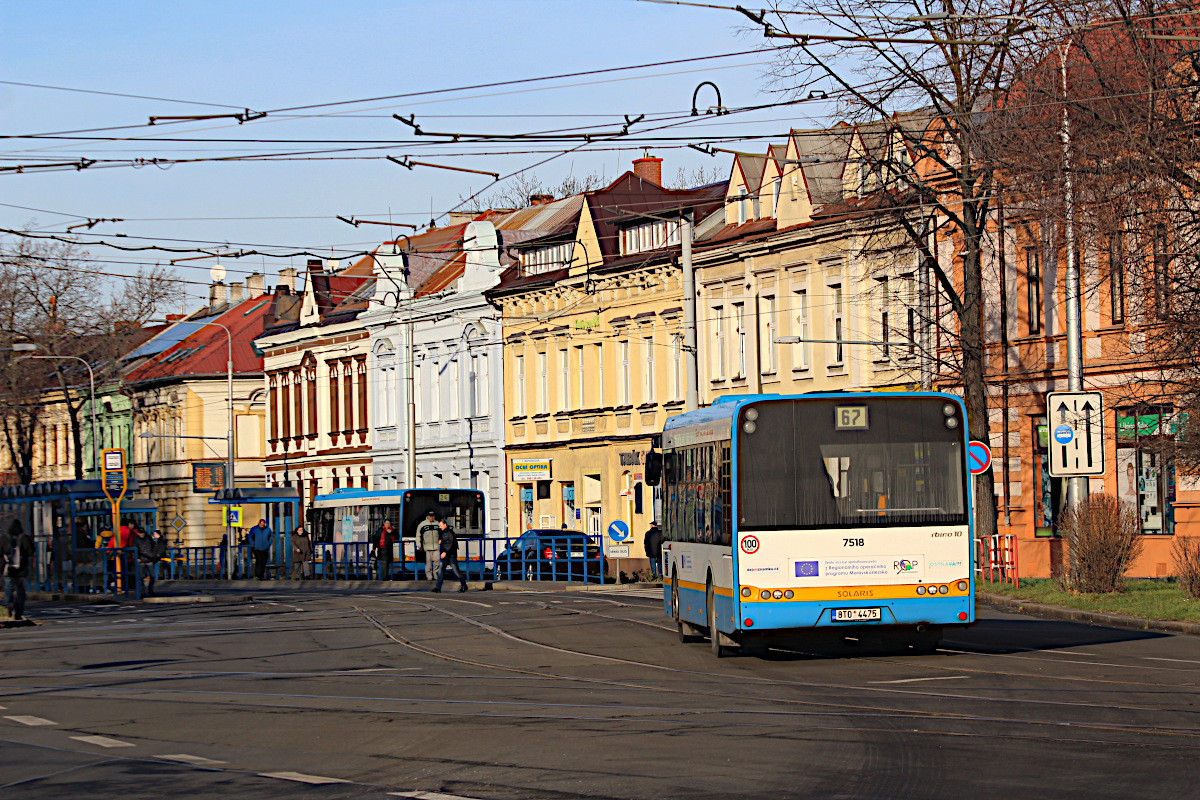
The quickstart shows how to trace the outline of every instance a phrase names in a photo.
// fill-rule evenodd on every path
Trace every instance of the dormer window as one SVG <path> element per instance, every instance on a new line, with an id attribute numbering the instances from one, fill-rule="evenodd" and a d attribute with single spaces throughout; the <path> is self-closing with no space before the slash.
<path id="1" fill-rule="evenodd" d="M 526 275 L 537 275 L 564 268 L 570 265 L 573 253 L 573 242 L 540 247 L 522 251 L 520 255 L 522 271 Z"/>
<path id="2" fill-rule="evenodd" d="M 867 160 L 860 160 L 857 165 L 857 193 L 859 197 L 863 197 L 869 192 L 870 172 L 870 168 Z"/>
<path id="3" fill-rule="evenodd" d="M 652 220 L 620 230 L 620 251 L 621 255 L 631 254 L 653 250 L 681 243 L 680 225 L 678 221 Z"/>

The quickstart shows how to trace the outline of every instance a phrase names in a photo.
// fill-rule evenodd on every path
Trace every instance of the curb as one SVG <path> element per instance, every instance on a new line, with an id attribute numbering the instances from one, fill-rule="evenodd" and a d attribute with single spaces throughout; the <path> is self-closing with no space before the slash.
<path id="1" fill-rule="evenodd" d="M 1107 612 L 1089 611 L 1016 599 L 1006 596 L 983 592 L 977 592 L 976 597 L 978 602 L 1040 617 L 1119 629 L 1200 636 L 1200 624 L 1182 621 L 1151 619 Z"/>

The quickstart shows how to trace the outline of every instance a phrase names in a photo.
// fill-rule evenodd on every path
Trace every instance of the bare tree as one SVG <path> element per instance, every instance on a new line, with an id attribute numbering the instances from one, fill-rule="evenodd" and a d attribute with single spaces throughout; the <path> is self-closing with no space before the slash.
<path id="1" fill-rule="evenodd" d="M 716 167 L 709 168 L 702 165 L 689 170 L 683 167 L 679 167 L 675 178 L 665 188 L 677 190 L 691 189 L 726 180 L 728 176 L 724 171 Z"/>
<path id="2" fill-rule="evenodd" d="M 171 270 L 158 266 L 140 269 L 132 276 L 110 276 L 90 264 L 88 254 L 69 242 L 17 236 L 13 242 L 0 247 L 0 316 L 5 340 L 34 342 L 45 355 L 78 357 L 90 364 L 99 381 L 120 377 L 119 357 L 127 351 L 145 321 L 178 301 L 183 286 Z M 59 394 L 70 424 L 75 478 L 85 476 L 80 413 L 90 397 L 78 387 L 88 384 L 86 371 L 72 359 L 19 362 L 10 361 L 3 389 L 12 402 L 2 415 L 8 445 L 22 483 L 32 480 L 33 434 L 45 405 Z"/>
<path id="3" fill-rule="evenodd" d="M 1003 112 L 1006 91 L 1016 82 L 1026 48 L 1038 46 L 1029 21 L 1045 13 L 1043 0 L 814 0 L 775 8 L 772 14 L 747 13 L 772 40 L 787 39 L 796 43 L 777 58 L 773 71 L 774 87 L 795 97 L 820 89 L 840 98 L 839 114 L 857 124 L 886 126 L 888 135 L 902 142 L 900 154 L 891 148 L 865 153 L 856 168 L 873 172 L 876 180 L 894 188 L 880 195 L 878 209 L 902 229 L 937 284 L 954 320 L 954 344 L 959 360 L 955 379 L 962 384 L 971 438 L 988 442 L 989 428 L 984 370 L 983 267 L 989 221 L 994 209 L 998 165 L 988 157 L 985 134 Z M 995 533 L 996 509 L 993 480 L 990 471 L 975 482 L 976 530 L 981 537 Z M 930 241 L 929 225 L 937 225 L 937 239 L 954 243 L 951 264 L 938 257 Z M 807 32 L 792 33 L 792 26 L 803 25 Z M 785 12 L 803 10 L 803 17 Z"/>
<path id="4" fill-rule="evenodd" d="M 576 176 L 572 169 L 558 185 L 546 185 L 537 175 L 521 173 L 504 182 L 491 192 L 473 201 L 476 211 L 491 209 L 516 209 L 528 206 L 534 197 L 541 195 L 558 199 L 601 188 L 607 184 L 604 173 L 591 172 L 583 176 Z M 460 201 L 466 201 L 466 196 L 460 196 Z"/>

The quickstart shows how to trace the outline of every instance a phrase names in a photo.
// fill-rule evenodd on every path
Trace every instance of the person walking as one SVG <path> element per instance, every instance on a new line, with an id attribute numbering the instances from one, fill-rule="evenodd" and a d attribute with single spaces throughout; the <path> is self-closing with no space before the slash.
<path id="1" fill-rule="evenodd" d="M 427 580 L 436 580 L 439 572 L 440 562 L 440 530 L 434 509 L 429 510 L 424 521 L 418 529 L 417 538 L 418 546 L 424 551 L 426 560 L 425 567 L 425 573 Z"/>
<path id="2" fill-rule="evenodd" d="M 376 541 L 378 571 L 380 580 L 392 580 L 391 570 L 393 559 L 393 547 L 397 540 L 396 534 L 390 520 L 385 520 Z"/>
<path id="3" fill-rule="evenodd" d="M 139 578 L 143 586 L 143 596 L 154 596 L 154 590 L 158 565 L 166 553 L 166 542 L 160 531 L 156 531 L 151 535 L 146 534 L 142 529 L 134 528 L 132 534 L 132 546 L 136 547 Z"/>
<path id="4" fill-rule="evenodd" d="M 466 592 L 468 588 L 465 576 L 457 564 L 458 546 L 457 538 L 452 528 L 448 526 L 444 518 L 438 521 L 440 535 L 439 546 L 440 568 L 436 585 L 432 591 L 436 593 L 440 592 L 447 570 L 452 570 L 461 583 L 459 593 Z"/>
<path id="5" fill-rule="evenodd" d="M 644 538 L 644 547 L 646 555 L 650 561 L 651 575 L 652 579 L 660 579 L 662 548 L 662 532 L 656 520 L 646 532 Z"/>
<path id="6" fill-rule="evenodd" d="M 266 519 L 260 519 L 257 525 L 251 528 L 246 536 L 252 552 L 254 576 L 258 581 L 266 580 L 266 566 L 270 548 L 274 540 L 275 533 L 268 525 Z"/>
<path id="7" fill-rule="evenodd" d="M 25 533 L 19 520 L 14 519 L 6 532 L 0 535 L 0 565 L 3 575 L 5 604 L 9 614 L 15 620 L 23 620 L 26 598 L 26 588 L 25 581 L 34 558 L 34 544 L 29 535 Z"/>
<path id="8" fill-rule="evenodd" d="M 307 580 L 310 575 L 314 552 L 311 538 L 303 526 L 298 526 L 292 534 L 291 541 L 293 552 L 292 579 L 299 575 L 301 580 Z"/>

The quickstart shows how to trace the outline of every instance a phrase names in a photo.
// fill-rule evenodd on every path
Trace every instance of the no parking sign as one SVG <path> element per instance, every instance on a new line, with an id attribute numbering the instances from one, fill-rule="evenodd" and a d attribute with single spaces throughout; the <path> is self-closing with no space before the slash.
<path id="1" fill-rule="evenodd" d="M 992 460 L 992 454 L 990 449 L 987 444 L 979 441 L 971 441 L 968 446 L 967 451 L 967 460 L 969 469 L 972 475 L 977 475 L 987 471 L 990 468 Z"/>

